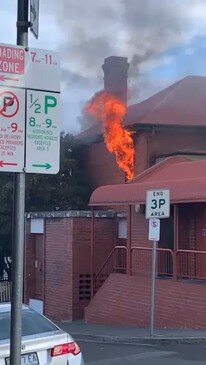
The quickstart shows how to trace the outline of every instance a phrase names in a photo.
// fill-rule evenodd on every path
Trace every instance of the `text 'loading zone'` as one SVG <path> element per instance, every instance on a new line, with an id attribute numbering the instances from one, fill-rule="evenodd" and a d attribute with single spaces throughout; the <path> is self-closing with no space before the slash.
<path id="1" fill-rule="evenodd" d="M 146 200 L 146 217 L 147 219 L 154 218 L 168 218 L 170 215 L 170 193 L 169 189 L 157 189 L 155 190 L 151 190 L 147 191 Z"/>

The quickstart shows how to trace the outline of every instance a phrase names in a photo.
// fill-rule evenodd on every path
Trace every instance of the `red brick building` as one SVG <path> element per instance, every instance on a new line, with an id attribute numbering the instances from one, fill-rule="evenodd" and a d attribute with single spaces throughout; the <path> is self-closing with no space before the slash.
<path id="1" fill-rule="evenodd" d="M 37 213 L 33 213 L 27 214 L 26 225 L 25 256 L 25 266 L 24 275 L 25 279 L 24 294 L 24 301 L 51 318 L 59 320 L 69 320 L 83 318 L 85 306 L 90 302 L 91 296 L 91 211 L 67 211 L 69 212 Z M 95 220 L 93 233 L 95 238 L 95 272 L 97 272 L 113 248 L 122 241 L 116 238 L 116 221 L 124 219 L 122 214 L 115 215 L 112 211 L 101 211 L 95 213 Z"/>
<path id="2" fill-rule="evenodd" d="M 44 312 L 52 318 L 61 319 L 73 319 L 81 317 L 86 306 L 85 317 L 87 321 L 94 322 L 148 326 L 149 321 L 151 253 L 151 245 L 148 239 L 148 224 L 144 215 L 146 190 L 158 188 L 171 188 L 171 217 L 161 221 L 161 238 L 158 250 L 158 274 L 155 307 L 155 326 L 162 327 L 206 328 L 205 308 L 206 304 L 205 270 L 206 244 L 205 204 L 206 200 L 206 150 L 205 146 L 206 134 L 206 113 L 205 109 L 206 87 L 206 78 L 189 76 L 174 84 L 143 102 L 129 107 L 123 124 L 133 131 L 133 137 L 135 148 L 135 179 L 126 184 L 124 174 L 118 169 L 113 155 L 108 152 L 103 141 L 101 127 L 98 123 L 76 137 L 77 142 L 83 146 L 85 159 L 84 171 L 95 190 L 91 197 L 92 213 L 60 213 L 52 217 L 45 215 L 43 221 L 44 228 L 42 233 L 32 233 L 31 222 L 36 216 L 28 217 L 28 229 L 26 249 L 25 292 L 25 300 L 34 299 L 44 302 Z M 103 65 L 105 88 L 126 102 L 128 62 L 126 58 L 108 57 Z M 38 260 L 38 239 L 43 240 L 41 258 L 43 265 L 41 270 Z M 41 291 L 38 287 L 39 279 L 41 283 Z"/>

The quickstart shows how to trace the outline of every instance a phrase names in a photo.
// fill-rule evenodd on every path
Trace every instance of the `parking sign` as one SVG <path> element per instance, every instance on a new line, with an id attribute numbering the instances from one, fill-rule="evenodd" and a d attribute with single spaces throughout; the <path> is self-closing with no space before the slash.
<path id="1" fill-rule="evenodd" d="M 157 189 L 155 190 L 148 190 L 146 194 L 146 215 L 145 215 L 147 219 L 156 218 L 162 219 L 163 218 L 168 218 L 170 215 L 170 193 L 169 189 Z"/>

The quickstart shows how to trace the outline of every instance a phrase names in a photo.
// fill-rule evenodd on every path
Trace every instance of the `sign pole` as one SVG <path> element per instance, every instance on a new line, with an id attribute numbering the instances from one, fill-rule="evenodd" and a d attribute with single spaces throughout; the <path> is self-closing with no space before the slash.
<path id="1" fill-rule="evenodd" d="M 23 269 L 24 247 L 24 235 L 25 213 L 25 171 L 20 173 L 15 173 L 14 178 L 14 198 L 13 221 L 13 231 L 12 254 L 12 288 L 11 311 L 11 320 L 10 343 L 10 364 L 13 365 L 21 364 L 21 348 L 22 326 L 22 312 L 23 290 Z M 18 0 L 17 19 L 17 45 L 28 46 L 28 29 L 29 25 L 28 18 L 28 0 Z"/>
<path id="2" fill-rule="evenodd" d="M 148 190 L 146 193 L 146 207 L 145 216 L 149 221 L 149 235 L 148 239 L 153 242 L 152 253 L 152 258 L 151 281 L 151 295 L 150 318 L 150 333 L 152 337 L 154 334 L 154 325 L 155 303 L 155 297 L 156 275 L 156 265 L 157 247 L 157 243 L 160 239 L 160 220 L 164 218 L 170 218 L 170 190 L 165 188 L 161 189 Z"/>
<path id="3" fill-rule="evenodd" d="M 151 299 L 150 318 L 150 333 L 152 337 L 154 334 L 154 319 L 155 301 L 155 292 L 156 274 L 156 260 L 157 246 L 157 242 L 155 241 L 153 241 L 152 256 L 152 263 L 151 282 Z"/>

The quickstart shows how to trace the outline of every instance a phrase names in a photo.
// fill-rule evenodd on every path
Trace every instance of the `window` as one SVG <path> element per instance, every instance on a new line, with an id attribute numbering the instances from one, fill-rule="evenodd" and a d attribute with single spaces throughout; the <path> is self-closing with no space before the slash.
<path id="1" fill-rule="evenodd" d="M 118 238 L 122 239 L 126 239 L 127 237 L 127 220 L 125 219 L 121 219 L 118 223 Z"/>
<path id="2" fill-rule="evenodd" d="M 26 309 L 22 311 L 22 336 L 34 335 L 37 334 L 49 332 L 57 331 L 58 329 L 55 325 L 39 314 L 30 309 Z M 1 312 L 0 315 L 0 340 L 6 340 L 10 338 L 10 312 Z"/>

